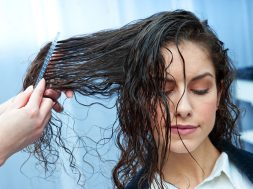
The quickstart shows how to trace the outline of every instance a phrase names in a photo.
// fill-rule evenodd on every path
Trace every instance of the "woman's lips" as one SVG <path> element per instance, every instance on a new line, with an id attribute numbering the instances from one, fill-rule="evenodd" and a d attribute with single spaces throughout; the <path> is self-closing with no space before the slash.
<path id="1" fill-rule="evenodd" d="M 181 135 L 188 135 L 194 133 L 198 128 L 198 126 L 188 125 L 172 125 L 171 128 L 171 133 L 177 134 L 179 133 Z"/>

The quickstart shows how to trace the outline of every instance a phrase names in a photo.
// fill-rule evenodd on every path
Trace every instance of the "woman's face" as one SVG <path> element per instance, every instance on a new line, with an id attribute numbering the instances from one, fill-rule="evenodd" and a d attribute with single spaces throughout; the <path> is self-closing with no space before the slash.
<path id="1" fill-rule="evenodd" d="M 192 152 L 206 142 L 210 142 L 208 136 L 213 129 L 216 117 L 216 112 L 219 102 L 220 94 L 217 90 L 215 74 L 215 70 L 212 62 L 209 57 L 208 51 L 202 46 L 196 43 L 188 41 L 184 41 L 179 44 L 179 49 L 185 61 L 185 70 L 186 78 L 184 81 L 183 61 L 175 45 L 176 44 L 169 44 L 162 50 L 166 63 L 168 67 L 166 75 L 167 79 L 164 92 L 167 94 L 170 111 L 171 123 L 171 142 L 170 151 L 177 153 L 187 153 L 186 146 L 189 151 Z M 161 120 L 162 114 L 162 108 L 158 107 L 158 121 Z M 163 125 L 161 132 L 164 134 L 165 129 Z M 171 50 L 171 53 L 167 50 Z"/>

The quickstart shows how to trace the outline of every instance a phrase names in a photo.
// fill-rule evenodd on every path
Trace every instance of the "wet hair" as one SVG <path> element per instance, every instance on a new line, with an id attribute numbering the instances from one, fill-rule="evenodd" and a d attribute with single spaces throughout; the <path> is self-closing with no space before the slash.
<path id="1" fill-rule="evenodd" d="M 166 79 L 165 73 L 167 69 L 161 50 L 169 43 L 175 44 L 180 52 L 178 46 L 182 41 L 190 41 L 202 46 L 207 50 L 215 68 L 217 89 L 221 92 L 221 97 L 214 127 L 209 136 L 210 140 L 214 143 L 220 140 L 224 140 L 230 143 L 238 136 L 236 129 L 236 121 L 239 115 L 239 111 L 232 101 L 230 88 L 234 75 L 234 69 L 224 46 L 215 33 L 209 26 L 207 21 L 200 21 L 192 12 L 181 10 L 167 12 L 161 12 L 144 19 L 132 22 L 118 29 L 106 30 L 82 36 L 77 36 L 58 42 L 56 53 L 53 56 L 45 75 L 47 86 L 57 90 L 71 90 L 84 96 L 97 96 L 97 98 L 109 98 L 116 96 L 116 102 L 118 125 L 114 131 L 116 135 L 116 143 L 120 151 L 120 156 L 113 170 L 113 180 L 116 187 L 122 189 L 141 168 L 145 170 L 139 182 L 139 187 L 146 178 L 151 183 L 157 172 L 162 175 L 161 168 L 165 161 L 158 163 L 158 148 L 162 148 L 162 158 L 169 151 L 170 143 L 170 117 L 167 97 L 164 91 Z M 53 157 L 55 162 L 59 156 L 59 151 L 54 145 L 65 149 L 73 159 L 74 157 L 70 150 L 64 145 L 64 140 L 61 135 L 61 127 L 56 123 L 58 119 L 53 116 L 42 137 L 29 148 L 29 152 L 35 155 L 46 167 L 50 165 L 48 157 Z M 23 88 L 34 84 L 43 61 L 51 43 L 42 48 L 35 59 L 31 64 L 24 79 Z M 166 129 L 162 144 L 156 144 L 153 133 L 154 129 L 158 130 L 160 122 L 157 118 L 157 104 L 164 110 L 162 118 Z M 71 167 L 76 167 L 75 162 L 71 162 Z M 154 179 L 157 183 L 161 181 Z M 183 56 L 181 55 L 182 60 L 184 64 Z"/>

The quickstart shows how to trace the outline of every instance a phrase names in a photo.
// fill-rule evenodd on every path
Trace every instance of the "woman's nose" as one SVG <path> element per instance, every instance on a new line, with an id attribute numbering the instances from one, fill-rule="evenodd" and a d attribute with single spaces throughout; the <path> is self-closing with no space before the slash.
<path id="1" fill-rule="evenodd" d="M 183 93 L 179 99 L 176 105 L 175 114 L 176 117 L 180 117 L 184 119 L 191 116 L 192 114 L 192 105 L 190 101 L 189 96 L 186 91 L 185 93 Z"/>

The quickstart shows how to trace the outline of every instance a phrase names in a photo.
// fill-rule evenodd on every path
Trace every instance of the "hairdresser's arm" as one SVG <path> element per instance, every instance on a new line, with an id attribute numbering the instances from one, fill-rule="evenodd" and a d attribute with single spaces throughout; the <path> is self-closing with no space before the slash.
<path id="1" fill-rule="evenodd" d="M 43 95 L 45 91 L 45 81 L 46 80 L 42 79 L 36 88 L 29 87 L 24 91 L 19 94 L 15 97 L 0 106 L 0 163 L 1 166 L 6 160 L 9 157 L 14 153 L 19 151 L 39 138 L 42 134 L 44 128 L 48 122 L 51 116 L 51 111 L 55 103 L 51 98 L 44 98 Z"/>

